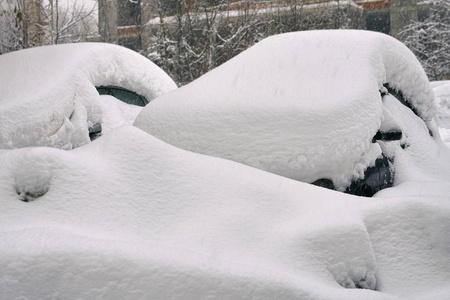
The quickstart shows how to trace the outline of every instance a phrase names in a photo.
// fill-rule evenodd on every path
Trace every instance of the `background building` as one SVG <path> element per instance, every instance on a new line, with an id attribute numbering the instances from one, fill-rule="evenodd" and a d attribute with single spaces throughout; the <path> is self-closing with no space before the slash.
<path id="1" fill-rule="evenodd" d="M 357 0 L 346 1 L 334 0 L 162 0 L 98 0 L 99 32 L 101 41 L 119 44 L 139 52 L 148 57 L 170 74 L 175 81 L 181 85 L 191 81 L 236 55 L 267 36 L 293 31 L 317 29 L 365 29 L 389 34 L 414 47 L 417 32 L 423 28 L 411 26 L 429 18 L 431 4 L 443 1 L 448 7 L 448 0 L 421 1 L 415 0 L 379 0 L 375 1 Z M 445 63 L 445 59 L 440 58 L 436 60 Z"/>
<path id="2" fill-rule="evenodd" d="M 99 33 L 104 41 L 117 43 L 135 50 L 146 50 L 148 41 L 145 37 L 145 32 L 152 24 L 151 20 L 162 16 L 166 17 L 175 16 L 180 13 L 192 12 L 200 8 L 207 8 L 211 9 L 215 7 L 221 11 L 231 12 L 242 11 L 252 9 L 262 14 L 273 14 L 279 9 L 290 9 L 295 3 L 297 10 L 314 15 L 320 10 L 328 10 L 333 11 L 336 6 L 346 7 L 345 15 L 349 15 L 352 20 L 341 25 L 341 27 L 360 28 L 386 33 L 396 37 L 410 21 L 416 21 L 425 16 L 426 5 L 418 5 L 417 0 L 410 0 L 352 1 L 354 5 L 346 1 L 332 1 L 326 0 L 312 1 L 298 1 L 280 0 L 264 1 L 258 0 L 248 1 L 228 0 L 224 1 L 218 0 L 167 0 L 163 1 L 153 0 L 138 0 L 134 1 L 114 0 L 98 0 L 99 6 Z M 316 27 L 323 28 L 323 20 L 319 26 L 317 22 L 310 22 L 310 30 Z M 331 19 L 327 27 L 336 29 L 336 25 Z"/>

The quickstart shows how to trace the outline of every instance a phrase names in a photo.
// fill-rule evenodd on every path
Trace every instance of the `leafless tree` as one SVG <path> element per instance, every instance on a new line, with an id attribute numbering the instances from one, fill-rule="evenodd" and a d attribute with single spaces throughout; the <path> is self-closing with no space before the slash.
<path id="1" fill-rule="evenodd" d="M 147 29 L 150 33 L 151 42 L 148 49 L 143 50 L 149 54 L 149 58 L 163 68 L 180 85 L 184 85 L 228 60 L 264 38 L 276 34 L 293 31 L 312 29 L 357 27 L 353 24 L 349 24 L 350 19 L 348 5 L 338 2 L 317 4 L 312 6 L 305 0 L 277 0 L 267 1 L 245 0 L 238 1 L 224 0 L 199 0 L 171 1 L 157 1 L 154 8 L 156 19 L 151 20 Z M 335 21 L 338 15 L 340 20 Z"/>
<path id="2" fill-rule="evenodd" d="M 75 0 L 64 5 L 60 5 L 59 0 L 55 0 L 55 7 L 51 7 L 49 2 L 36 2 L 36 5 L 40 5 L 39 10 L 39 19 L 35 20 L 36 16 L 32 15 L 28 15 L 23 6 L 21 1 L 0 0 L 0 54 L 31 47 L 52 44 L 86 41 L 88 37 L 96 34 L 96 7 L 89 7 L 82 1 Z M 38 34 L 39 38 L 32 38 L 31 30 L 39 30 Z"/>
<path id="3" fill-rule="evenodd" d="M 96 16 L 97 6 L 88 6 L 85 2 L 79 1 L 67 2 L 66 5 L 60 5 L 59 0 L 55 0 L 55 13 L 53 30 L 54 44 L 80 42 L 86 41 L 91 36 L 95 35 L 97 30 L 97 25 Z"/>
<path id="4" fill-rule="evenodd" d="M 450 1 L 446 0 L 435 0 L 429 3 L 429 14 L 423 21 L 413 22 L 404 29 L 402 33 L 406 35 L 404 42 L 416 55 L 421 63 L 430 80 L 438 80 L 446 78 L 450 75 Z M 416 34 L 407 34 L 413 32 Z"/>
<path id="5" fill-rule="evenodd" d="M 24 48 L 24 39 L 23 16 L 21 11 L 21 7 L 16 3 L 11 3 L 6 0 L 0 0 L 0 54 L 6 53 Z"/>

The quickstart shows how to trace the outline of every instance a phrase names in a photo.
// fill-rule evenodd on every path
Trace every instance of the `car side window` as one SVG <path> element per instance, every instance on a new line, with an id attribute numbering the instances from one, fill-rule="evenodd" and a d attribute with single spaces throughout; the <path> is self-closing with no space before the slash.
<path id="1" fill-rule="evenodd" d="M 134 92 L 120 87 L 114 86 L 100 86 L 95 88 L 97 89 L 97 90 L 100 95 L 110 95 L 128 104 L 144 107 L 149 101 L 144 97 Z"/>

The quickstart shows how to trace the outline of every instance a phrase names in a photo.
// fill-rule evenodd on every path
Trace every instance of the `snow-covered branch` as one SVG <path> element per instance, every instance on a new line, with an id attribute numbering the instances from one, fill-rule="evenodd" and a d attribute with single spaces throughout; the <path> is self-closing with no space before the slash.
<path id="1" fill-rule="evenodd" d="M 450 74 L 450 2 L 447 0 L 436 0 L 429 4 L 430 8 L 428 17 L 421 21 L 417 22 L 413 22 L 405 28 L 402 32 L 406 37 L 403 42 L 415 53 L 422 65 L 430 80 L 437 80 L 442 79 Z"/>

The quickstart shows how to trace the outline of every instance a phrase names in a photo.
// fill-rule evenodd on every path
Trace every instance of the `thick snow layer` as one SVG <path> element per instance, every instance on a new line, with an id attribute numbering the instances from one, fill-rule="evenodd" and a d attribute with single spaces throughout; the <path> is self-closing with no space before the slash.
<path id="1" fill-rule="evenodd" d="M 450 148 L 450 81 L 438 81 L 430 83 L 433 89 L 436 99 L 438 105 L 439 131 L 442 139 Z"/>
<path id="2" fill-rule="evenodd" d="M 135 105 L 130 105 L 126 103 L 119 101 L 114 97 L 109 95 L 100 95 L 100 104 L 103 112 L 102 117 L 102 134 L 106 134 L 112 129 L 118 127 L 122 125 L 132 125 L 137 116 L 143 108 Z"/>
<path id="3" fill-rule="evenodd" d="M 438 104 L 438 108 L 439 126 L 441 127 L 450 129 L 450 81 L 445 81 L 431 82 L 432 87 L 435 95 L 437 104 Z"/>
<path id="4" fill-rule="evenodd" d="M 448 147 L 450 147 L 450 129 L 446 128 L 439 128 L 439 131 L 441 138 Z"/>
<path id="5" fill-rule="evenodd" d="M 392 96 L 389 95 L 382 98 L 384 106 L 398 122 L 403 134 L 402 140 L 382 143 L 383 151 L 395 157 L 395 184 L 398 185 L 406 182 L 439 181 L 450 182 L 450 151 L 445 145 L 439 137 L 431 137 L 424 122 L 419 118 L 409 109 Z"/>
<path id="6" fill-rule="evenodd" d="M 372 143 L 372 138 L 380 127 L 392 126 L 392 122 L 383 126 L 383 104 L 380 93 L 386 83 L 400 91 L 433 131 L 438 131 L 434 125 L 435 107 L 432 93 L 426 75 L 414 55 L 402 44 L 389 36 L 372 32 L 339 30 L 341 31 L 315 31 L 284 34 L 268 38 L 190 84 L 160 97 L 148 105 L 137 118 L 134 125 L 171 144 L 192 151 L 233 160 L 280 175 L 307 182 L 312 182 L 321 178 L 331 179 L 339 190 L 345 189 L 352 180 L 362 177 L 365 169 L 381 155 L 381 147 L 376 143 Z"/>
<path id="7" fill-rule="evenodd" d="M 0 299 L 59 299 L 269 299 L 413 299 L 446 299 L 450 286 L 450 239 L 450 194 L 448 176 L 439 181 L 413 183 L 405 182 L 372 198 L 360 198 L 295 181 L 230 161 L 201 155 L 176 148 L 132 126 L 126 126 L 114 129 L 92 143 L 68 152 L 52 148 L 26 148 L 0 151 Z M 37 197 L 33 202 L 19 201 Z"/>
<path id="8" fill-rule="evenodd" d="M 101 123 L 105 110 L 95 86 L 108 85 L 119 86 L 136 92 L 151 100 L 175 88 L 175 84 L 162 70 L 142 56 L 125 48 L 108 44 L 86 43 L 88 44 L 71 44 L 36 48 L 15 52 L 0 56 L 0 148 L 13 148 L 33 146 L 48 146 L 65 149 L 74 148 L 89 142 L 88 127 L 95 123 Z"/>
<path id="9" fill-rule="evenodd" d="M 200 82 L 211 84 L 211 89 L 197 90 L 198 101 L 190 87 L 183 88 L 188 100 L 176 99 L 177 91 L 155 101 L 159 119 L 165 111 L 177 134 L 184 134 L 189 143 L 203 145 L 210 132 L 198 131 L 193 120 L 209 126 L 227 137 L 254 139 L 249 145 L 267 146 L 266 137 L 272 137 L 274 154 L 290 154 L 289 146 L 278 151 L 275 142 L 300 147 L 304 144 L 312 151 L 322 150 L 335 173 L 339 171 L 335 153 L 314 144 L 322 141 L 315 134 L 332 141 L 335 149 L 356 156 L 348 144 L 355 145 L 357 139 L 363 140 L 358 148 L 365 149 L 365 137 L 371 138 L 374 130 L 402 129 L 402 140 L 373 144 L 360 159 L 367 162 L 382 150 L 395 157 L 395 187 L 380 191 L 372 198 L 360 198 L 296 181 L 225 159 L 190 152 L 173 146 L 129 124 L 140 111 L 109 96 L 99 96 L 93 86 L 104 84 L 119 85 L 147 96 L 154 91 L 145 76 L 153 76 L 140 64 L 135 55 L 120 49 L 103 51 L 101 45 L 85 45 L 75 52 L 89 61 L 104 61 L 103 66 L 92 64 L 62 69 L 63 56 L 75 48 L 68 47 L 66 52 L 50 50 L 55 59 L 41 76 L 27 86 L 8 80 L 21 89 L 9 89 L 1 82 L 0 135 L 4 133 L 8 109 L 15 108 L 20 139 L 9 141 L 31 141 L 32 134 L 44 141 L 48 134 L 38 126 L 51 111 L 55 119 L 66 112 L 63 107 L 78 106 L 66 127 L 84 126 L 101 118 L 104 135 L 93 142 L 71 151 L 42 147 L 0 150 L 0 299 L 349 299 L 448 299 L 450 284 L 450 152 L 437 133 L 431 138 L 426 122 L 433 129 L 432 104 L 426 84 L 423 91 L 415 90 L 412 103 L 423 120 L 391 95 L 380 96 L 377 77 L 369 71 L 362 54 L 354 54 L 361 67 L 335 63 L 337 77 L 358 80 L 359 76 L 346 72 L 362 70 L 372 77 L 355 82 L 376 89 L 366 93 L 343 80 L 340 87 L 333 83 L 335 100 L 310 98 L 302 102 L 287 96 L 296 94 L 334 96 L 330 91 L 320 91 L 326 85 L 319 80 L 311 89 L 293 91 L 293 75 L 305 79 L 307 75 L 293 70 L 287 62 L 264 60 L 263 66 L 280 66 L 284 71 L 271 74 L 261 67 L 256 75 L 248 70 L 259 66 L 253 59 L 235 73 L 233 62 L 223 69 L 231 76 L 242 76 L 248 83 L 278 73 L 278 97 L 262 97 L 270 88 L 270 80 L 255 89 L 259 103 L 239 79 L 236 83 L 235 99 L 216 94 L 229 102 L 199 101 L 218 88 L 206 75 Z M 402 54 L 400 46 L 386 38 L 365 39 L 352 45 L 358 50 L 369 40 L 380 54 L 392 51 Z M 421 82 L 422 71 L 406 66 L 397 89 L 414 88 Z M 321 68 L 317 77 L 331 79 L 328 68 Z M 147 127 L 149 113 L 146 108 L 139 117 Z M 29 61 L 30 73 L 38 74 L 36 62 Z M 187 125 L 194 135 L 180 132 L 179 125 Z M 283 39 L 286 60 L 293 57 Z M 360 34 L 343 32 L 341 37 L 344 42 L 351 36 Z M 305 128 L 307 121 L 317 121 L 320 126 Z M 334 125 L 335 130 L 332 135 L 322 127 Z M 223 82 L 227 87 L 234 78 L 225 76 Z M 324 122 L 318 118 L 328 111 L 330 117 Z M 172 111 L 162 106 L 160 99 L 165 99 Z M 240 144 L 231 139 L 221 145 Z M 379 66 L 372 52 L 371 64 Z M 350 129 L 339 127 L 339 122 L 349 125 Z M 330 47 L 339 43 L 330 37 Z M 317 47 L 317 52 L 323 54 L 325 47 Z M 303 139 L 303 144 L 296 140 L 296 133 Z M 279 156 L 275 162 L 283 162 L 285 156 Z M 64 137 L 71 131 L 60 129 Z M 315 159 L 309 151 L 306 160 Z M 289 36 L 296 45 L 296 34 Z M 337 60 L 345 58 L 336 52 Z M 67 85 L 67 92 L 58 83 Z"/>

